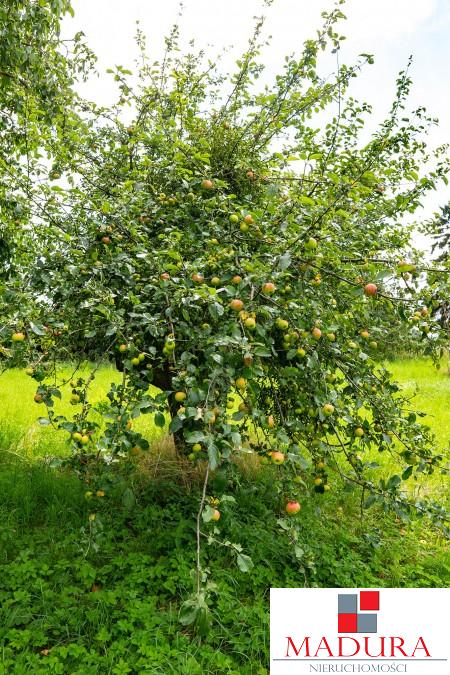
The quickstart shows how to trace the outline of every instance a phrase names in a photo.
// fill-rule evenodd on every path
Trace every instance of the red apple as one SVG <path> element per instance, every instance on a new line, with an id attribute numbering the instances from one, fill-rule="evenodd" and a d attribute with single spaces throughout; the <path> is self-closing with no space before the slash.
<path id="1" fill-rule="evenodd" d="M 287 514 L 291 515 L 295 515 L 296 514 L 300 511 L 301 507 L 301 505 L 296 501 L 289 501 L 286 505 L 285 509 Z"/>
<path id="2" fill-rule="evenodd" d="M 378 290 L 376 285 L 373 283 L 369 283 L 364 286 L 364 292 L 366 296 L 374 296 L 376 295 Z"/>
<path id="3" fill-rule="evenodd" d="M 244 304 L 242 300 L 235 298 L 230 303 L 230 308 L 235 311 L 241 311 L 243 308 Z"/>
<path id="4" fill-rule="evenodd" d="M 270 282 L 265 282 L 262 287 L 262 291 L 265 295 L 269 295 L 275 292 L 275 287 L 274 283 Z"/>

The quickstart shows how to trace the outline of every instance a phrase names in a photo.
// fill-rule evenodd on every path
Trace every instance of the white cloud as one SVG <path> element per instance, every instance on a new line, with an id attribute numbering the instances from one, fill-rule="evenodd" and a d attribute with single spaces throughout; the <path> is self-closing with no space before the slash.
<path id="1" fill-rule="evenodd" d="M 427 20 L 433 16 L 437 9 L 437 0 L 348 0 L 344 8 L 349 20 L 347 25 L 354 40 L 367 40 L 375 44 L 381 41 L 389 41 L 411 35 Z"/>

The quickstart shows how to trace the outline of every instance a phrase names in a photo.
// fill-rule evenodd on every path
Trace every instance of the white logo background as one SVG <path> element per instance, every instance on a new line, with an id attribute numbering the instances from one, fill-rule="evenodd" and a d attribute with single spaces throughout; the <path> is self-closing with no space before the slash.
<path id="1" fill-rule="evenodd" d="M 367 664 L 406 664 L 406 670 L 394 670 L 390 672 L 405 672 L 409 675 L 450 675 L 450 589 L 315 589 L 283 588 L 270 590 L 270 652 L 271 656 L 270 675 L 304 675 L 317 672 L 340 673 L 376 672 L 361 667 Z M 419 637 L 423 638 L 432 658 L 427 658 L 423 649 L 417 650 L 415 658 L 405 658 L 397 651 L 395 660 L 388 657 L 377 659 L 368 657 L 360 651 L 354 658 L 339 657 L 337 651 L 338 636 L 349 636 L 364 642 L 365 633 L 338 633 L 338 593 L 359 594 L 360 590 L 375 590 L 380 592 L 380 609 L 376 612 L 378 619 L 378 633 L 367 635 L 374 647 L 370 653 L 379 654 L 379 637 L 402 637 L 405 641 L 404 651 L 410 656 Z M 288 652 L 292 655 L 286 659 L 287 636 L 291 637 L 298 650 L 305 636 L 310 636 L 310 659 L 306 661 L 304 648 L 297 658 L 292 648 Z M 331 659 L 325 649 L 320 650 L 318 657 L 313 658 L 322 635 L 326 637 L 335 658 Z M 325 666 L 324 671 L 311 668 L 311 664 Z M 345 664 L 355 664 L 345 670 Z M 332 663 L 337 669 L 330 669 Z"/>

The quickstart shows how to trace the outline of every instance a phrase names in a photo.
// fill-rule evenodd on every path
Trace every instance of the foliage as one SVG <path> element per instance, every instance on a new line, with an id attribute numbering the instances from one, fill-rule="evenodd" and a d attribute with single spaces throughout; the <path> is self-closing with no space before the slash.
<path id="1" fill-rule="evenodd" d="M 357 495 L 328 496 L 312 495 L 304 501 L 304 522 L 299 529 L 302 551 L 295 554 L 287 537 L 280 536 L 279 526 L 271 516 L 278 507 L 272 488 L 274 468 L 268 467 L 250 480 L 238 473 L 234 474 L 236 502 L 224 515 L 220 534 L 232 540 L 241 537 L 256 562 L 251 574 L 236 573 L 230 552 L 222 547 L 209 547 L 206 565 L 214 571 L 215 589 L 211 596 L 211 612 L 215 620 L 208 638 L 193 642 L 185 630 L 179 630 L 178 615 L 181 601 L 192 584 L 190 570 L 196 555 L 192 523 L 199 496 L 172 484 L 142 482 L 137 494 L 138 507 L 130 511 L 115 496 L 95 508 L 104 530 L 101 550 L 97 553 L 80 534 L 92 509 L 92 501 L 85 498 L 85 488 L 74 477 L 39 464 L 12 463 L 0 455 L 0 645 L 0 673 L 128 673 L 225 673 L 247 675 L 266 672 L 268 657 L 268 587 L 273 586 L 341 586 L 376 587 L 405 585 L 433 587 L 449 583 L 450 563 L 445 546 L 433 536 L 405 530 L 392 519 L 376 512 L 361 520 Z"/>
<path id="2" fill-rule="evenodd" d="M 136 86 L 131 73 L 119 65 L 111 73 L 119 89 L 119 100 L 109 110 L 66 97 L 64 110 L 56 111 L 43 141 L 30 134 L 27 117 L 17 121 L 34 150 L 23 163 L 24 145 L 16 143 L 12 177 L 26 211 L 29 234 L 15 254 L 17 272 L 5 282 L 2 301 L 6 317 L 1 328 L 4 366 L 26 365 L 37 386 L 35 401 L 47 411 L 46 423 L 64 431 L 73 448 L 73 465 L 82 477 L 97 472 L 98 482 L 115 480 L 118 463 L 148 450 L 149 443 L 134 422 L 147 413 L 161 430 L 169 419 L 177 450 L 205 472 L 196 521 L 196 588 L 182 610 L 183 623 L 195 622 L 201 633 L 207 629 L 207 599 L 211 586 L 200 545 L 202 524 L 221 516 L 209 479 L 232 474 L 236 462 L 257 456 L 259 462 L 280 464 L 274 489 L 281 508 L 301 498 L 305 486 L 323 497 L 336 485 L 359 489 L 365 506 L 381 505 L 405 520 L 417 513 L 429 515 L 447 533 L 448 516 L 443 506 L 408 494 L 406 482 L 413 476 L 431 475 L 443 463 L 430 435 L 379 361 L 377 349 L 405 322 L 411 322 L 413 338 L 423 340 L 438 357 L 444 341 L 426 286 L 428 273 L 419 254 L 413 251 L 403 216 L 416 210 L 424 194 L 447 176 L 445 148 L 428 151 L 424 138 L 433 121 L 422 107 L 408 113 L 406 106 L 411 81 L 407 69 L 398 75 L 396 96 L 389 114 L 366 145 L 358 139 L 372 110 L 350 96 L 350 83 L 373 58 L 365 54 L 351 67 L 338 63 L 335 76 L 324 81 L 320 75 L 320 52 L 329 49 L 338 56 L 342 38 L 335 29 L 343 14 L 338 8 L 324 15 L 324 25 L 315 40 L 308 40 L 300 57 L 286 57 L 284 69 L 271 86 L 259 88 L 262 19 L 232 75 L 223 75 L 201 54 L 180 54 L 176 28 L 168 38 L 163 62 L 149 63 L 142 34 L 137 34 L 142 57 Z M 54 413 L 65 385 L 58 377 L 57 362 L 68 357 L 95 358 L 96 365 L 88 376 L 75 372 L 69 382 L 74 415 Z M 101 402 L 93 403 L 89 392 L 98 367 L 113 359 L 123 375 Z M 391 475 L 377 474 L 372 450 L 391 455 Z M 242 569 L 252 567 L 239 541 L 225 546 Z M 285 524 L 295 550 L 301 528 L 301 515 Z M 88 52 L 78 57 L 82 73 L 92 66 Z M 318 131 L 316 115 L 329 113 L 329 122 Z M 126 112 L 132 108 L 135 122 L 126 125 Z M 38 152 L 42 142 L 52 164 Z"/>
<path id="3" fill-rule="evenodd" d="M 440 265 L 440 273 L 435 273 L 432 278 L 431 293 L 432 304 L 434 313 L 440 324 L 447 335 L 447 341 L 450 335 L 450 296 L 448 279 L 450 274 L 450 231 L 449 226 L 450 206 L 446 205 L 441 209 L 441 213 L 436 217 L 430 221 L 426 222 L 423 227 L 423 231 L 433 239 L 432 251 L 436 254 L 435 259 Z"/>
<path id="4" fill-rule="evenodd" d="M 432 234 L 435 241 L 432 248 L 433 252 L 437 251 L 439 255 L 436 258 L 438 262 L 444 262 L 448 261 L 450 249 L 450 205 L 447 205 L 442 208 L 438 219 L 433 222 L 430 228 L 432 230 Z"/>

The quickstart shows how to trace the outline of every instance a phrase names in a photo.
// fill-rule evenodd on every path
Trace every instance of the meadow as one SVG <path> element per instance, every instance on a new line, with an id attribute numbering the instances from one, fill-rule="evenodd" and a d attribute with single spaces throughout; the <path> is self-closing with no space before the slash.
<path id="1" fill-rule="evenodd" d="M 244 544 L 244 552 L 251 554 L 255 566 L 249 573 L 239 573 L 227 547 L 205 547 L 206 565 L 212 571 L 215 585 L 210 591 L 212 628 L 207 636 L 195 637 L 178 622 L 180 604 L 192 589 L 191 571 L 195 564 L 195 520 L 200 485 L 184 464 L 176 463 L 162 432 L 145 417 L 138 423 L 156 448 L 129 476 L 136 502 L 124 502 L 119 490 L 94 503 L 86 497 L 86 486 L 67 469 L 53 468 L 50 460 L 68 455 L 65 436 L 35 421 L 41 409 L 33 402 L 34 382 L 21 371 L 8 371 L 0 376 L 0 673 L 70 673 L 74 675 L 142 673 L 165 673 L 259 675 L 267 673 L 268 651 L 268 594 L 270 586 L 369 587 L 396 586 L 447 586 L 450 582 L 450 555 L 448 542 L 423 519 L 406 524 L 373 508 L 362 515 L 358 493 L 336 490 L 326 495 L 306 494 L 302 502 L 300 535 L 295 556 L 292 543 L 271 515 L 280 508 L 273 490 L 273 466 L 264 466 L 250 472 L 236 466 L 230 481 L 234 499 L 221 506 L 220 536 Z M 410 407 L 427 413 L 425 421 L 434 430 L 437 445 L 443 450 L 448 445 L 450 424 L 450 378 L 445 367 L 438 371 L 426 360 L 401 360 L 388 365 L 412 399 Z M 92 392 L 93 400 L 101 397 L 117 374 L 111 367 L 99 371 Z M 157 452 L 171 468 L 164 473 L 149 470 Z M 445 482 L 439 476 L 431 486 L 440 492 Z M 216 475 L 212 487 L 218 492 L 224 489 Z M 88 517 L 95 508 L 98 517 L 92 523 Z M 63 399 L 59 411 L 72 409 Z"/>

